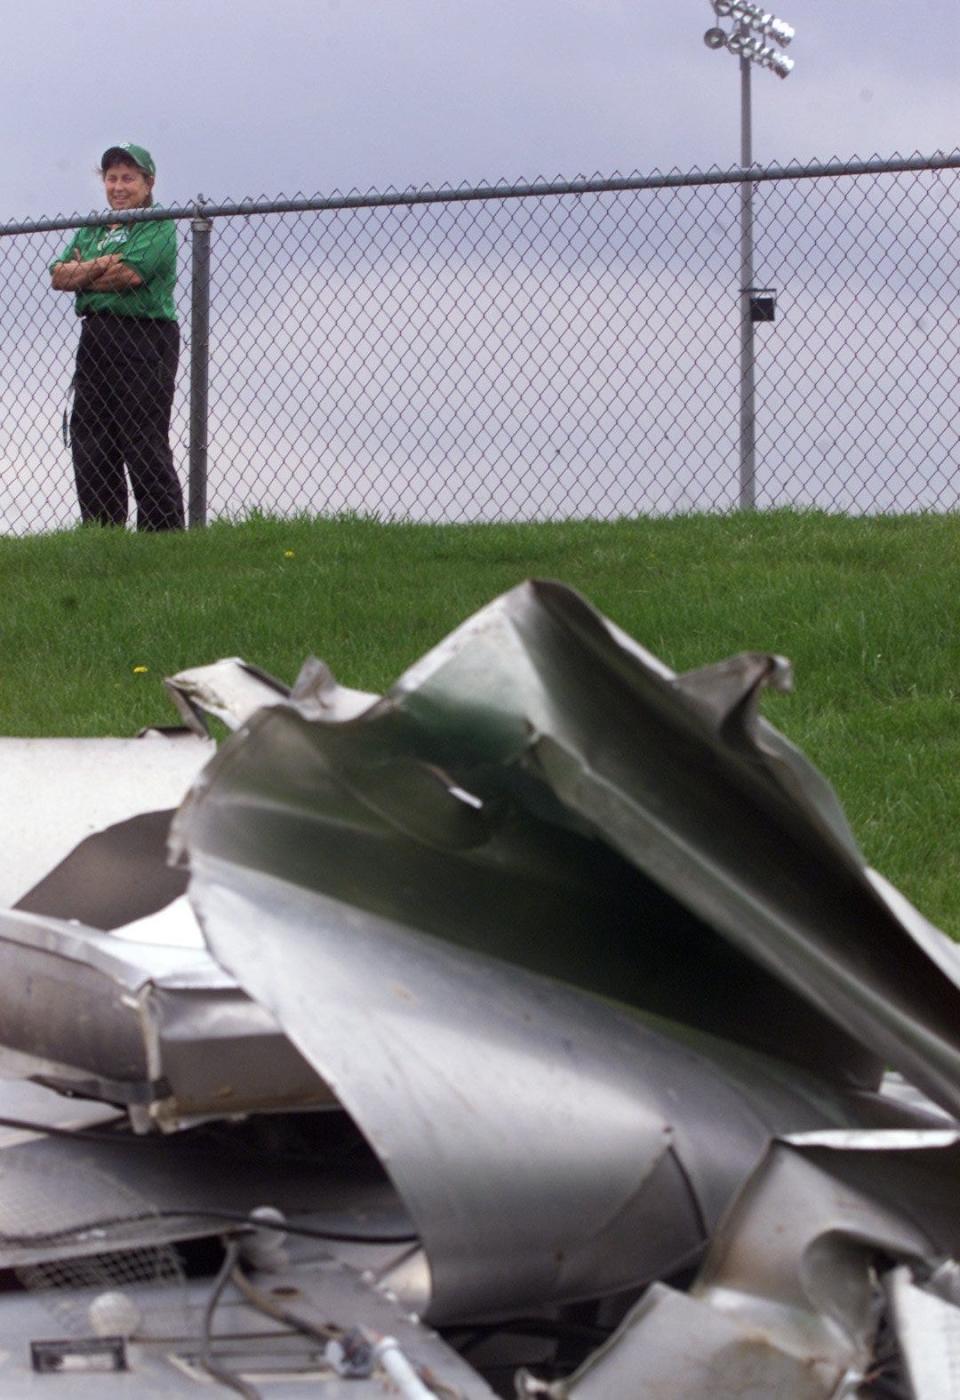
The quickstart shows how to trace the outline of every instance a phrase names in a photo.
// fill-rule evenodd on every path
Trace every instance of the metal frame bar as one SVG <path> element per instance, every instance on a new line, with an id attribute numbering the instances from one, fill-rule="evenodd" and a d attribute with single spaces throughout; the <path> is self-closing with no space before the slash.
<path id="1" fill-rule="evenodd" d="M 191 529 L 206 526 L 207 501 L 209 346 L 210 292 L 210 244 L 212 221 L 205 217 L 196 217 L 191 222 L 192 275 L 191 292 L 190 393 L 189 464 L 188 491 L 188 524 Z"/>
<path id="2" fill-rule="evenodd" d="M 745 172 L 741 166 L 732 170 L 648 175 L 450 189 L 430 189 L 322 197 L 234 202 L 131 211 L 110 211 L 110 222 L 120 223 L 170 219 L 194 219 L 201 211 L 204 218 L 276 213 L 323 211 L 498 200 L 730 184 L 824 178 L 960 168 L 960 149 L 951 153 L 931 156 L 767 167 Z M 105 222 L 105 211 L 0 225 L 0 237 L 92 226 Z"/>

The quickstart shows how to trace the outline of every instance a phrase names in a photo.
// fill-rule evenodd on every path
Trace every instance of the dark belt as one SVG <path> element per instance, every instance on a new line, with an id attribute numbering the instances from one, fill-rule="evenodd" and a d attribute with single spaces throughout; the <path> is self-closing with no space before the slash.
<path id="1" fill-rule="evenodd" d="M 97 318 L 129 323 L 155 325 L 160 324 L 177 324 L 175 321 L 171 321 L 167 318 L 153 317 L 141 317 L 122 315 L 111 311 L 90 310 L 79 313 L 83 320 Z"/>

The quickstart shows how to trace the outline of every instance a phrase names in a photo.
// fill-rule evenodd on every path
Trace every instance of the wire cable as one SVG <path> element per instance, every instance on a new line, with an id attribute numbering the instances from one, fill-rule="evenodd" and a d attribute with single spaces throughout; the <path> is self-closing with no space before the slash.
<path id="1" fill-rule="evenodd" d="M 326 1229 L 294 1224 L 286 1220 L 272 1225 L 270 1221 L 246 1212 L 218 1208 L 200 1209 L 169 1208 L 100 1218 L 62 1229 L 25 1233 L 0 1232 L 0 1244 L 12 1247 L 27 1247 L 40 1244 L 75 1241 L 84 1235 L 116 1227 L 166 1219 L 207 1220 L 235 1224 L 247 1230 L 275 1229 L 288 1234 L 325 1241 L 364 1244 L 408 1244 L 418 1239 L 417 1233 L 371 1233 Z"/>
<path id="2" fill-rule="evenodd" d="M 261 1400 L 260 1392 L 241 1378 L 215 1362 L 212 1355 L 212 1326 L 214 1314 L 229 1280 L 236 1267 L 241 1244 L 235 1240 L 224 1240 L 225 1255 L 222 1266 L 215 1280 L 204 1311 L 201 1335 L 200 1365 L 211 1377 L 249 1400 Z"/>

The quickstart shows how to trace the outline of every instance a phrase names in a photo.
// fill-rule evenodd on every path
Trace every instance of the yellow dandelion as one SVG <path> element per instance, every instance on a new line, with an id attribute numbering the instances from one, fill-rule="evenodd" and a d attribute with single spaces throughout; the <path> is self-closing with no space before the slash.
<path id="1" fill-rule="evenodd" d="M 133 674 L 143 674 L 148 673 L 149 667 L 142 665 L 137 665 L 132 668 Z"/>
<path id="2" fill-rule="evenodd" d="M 289 549 L 284 551 L 283 558 L 291 559 L 295 557 L 295 552 Z"/>

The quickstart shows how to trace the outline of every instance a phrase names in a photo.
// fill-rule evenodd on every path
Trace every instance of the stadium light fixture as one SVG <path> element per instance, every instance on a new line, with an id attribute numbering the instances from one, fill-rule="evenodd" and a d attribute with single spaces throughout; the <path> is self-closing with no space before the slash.
<path id="1" fill-rule="evenodd" d="M 786 47 L 795 36 L 795 30 L 793 26 L 746 0 L 714 0 L 713 8 L 719 18 L 732 18 L 747 28 Z"/>
<path id="2" fill-rule="evenodd" d="M 747 173 L 753 165 L 750 73 L 753 64 L 766 68 L 781 78 L 786 78 L 794 68 L 794 61 L 781 51 L 796 37 L 793 26 L 748 0 L 710 0 L 717 20 L 731 20 L 735 26 L 730 31 L 717 24 L 706 31 L 704 41 L 710 49 L 726 49 L 739 59 L 741 82 L 741 170 Z M 755 504 L 755 412 L 754 321 L 773 320 L 776 294 L 765 288 L 765 304 L 761 309 L 754 282 L 753 205 L 753 181 L 744 178 L 740 186 L 741 212 L 740 267 L 740 448 L 739 504 L 741 509 L 752 509 Z"/>
<path id="3" fill-rule="evenodd" d="M 708 47 L 715 49 L 725 47 L 736 56 L 746 57 L 760 66 L 765 66 L 782 78 L 787 77 L 795 65 L 793 60 L 770 45 L 766 45 L 758 38 L 737 31 L 729 33 L 719 27 L 711 27 L 704 35 L 704 41 Z"/>

